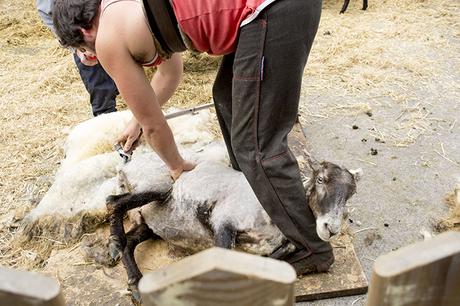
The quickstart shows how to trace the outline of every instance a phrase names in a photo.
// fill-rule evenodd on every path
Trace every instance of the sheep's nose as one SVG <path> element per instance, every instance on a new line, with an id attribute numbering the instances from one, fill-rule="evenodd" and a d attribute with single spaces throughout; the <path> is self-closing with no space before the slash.
<path id="1" fill-rule="evenodd" d="M 329 231 L 331 237 L 337 234 L 338 232 L 338 230 L 337 230 L 328 223 L 326 223 L 328 222 L 324 223 L 325 228 Z"/>

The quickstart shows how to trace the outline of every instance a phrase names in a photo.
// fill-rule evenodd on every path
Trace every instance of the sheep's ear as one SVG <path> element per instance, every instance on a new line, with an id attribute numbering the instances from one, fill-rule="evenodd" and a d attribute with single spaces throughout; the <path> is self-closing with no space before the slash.
<path id="1" fill-rule="evenodd" d="M 317 160 L 310 156 L 307 157 L 308 165 L 312 171 L 316 172 L 320 171 L 321 167 L 321 165 Z"/>
<path id="2" fill-rule="evenodd" d="M 348 171 L 352 174 L 352 175 L 354 179 L 355 182 L 359 181 L 362 177 L 363 176 L 363 172 L 362 168 L 357 168 L 359 169 L 353 169 Z"/>

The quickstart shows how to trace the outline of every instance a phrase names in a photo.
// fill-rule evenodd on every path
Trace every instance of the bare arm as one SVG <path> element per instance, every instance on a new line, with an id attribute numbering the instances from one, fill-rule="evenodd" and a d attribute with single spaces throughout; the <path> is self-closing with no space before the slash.
<path id="1" fill-rule="evenodd" d="M 177 88 L 182 78 L 183 66 L 182 58 L 180 54 L 173 54 L 171 58 L 160 65 L 159 66 L 150 83 L 156 95 L 158 102 L 161 106 L 165 104 L 173 94 Z M 118 137 L 117 142 L 123 144 L 123 148 L 125 152 L 131 151 L 134 147 L 140 135 L 140 126 L 135 117 L 128 123 L 127 127 L 122 134 Z"/>
<path id="2" fill-rule="evenodd" d="M 146 79 L 143 69 L 139 64 L 135 62 L 127 48 L 125 48 L 118 43 L 119 48 L 113 48 L 110 46 L 115 45 L 116 41 L 109 38 L 98 40 L 97 51 L 98 57 L 101 63 L 109 74 L 114 80 L 118 88 L 136 119 L 143 128 L 147 141 L 169 168 L 172 174 L 184 168 L 185 162 L 180 155 L 174 140 L 171 130 L 168 125 L 161 110 L 159 100 L 152 87 Z M 175 86 L 168 86 L 160 82 L 157 86 L 162 85 L 161 94 L 161 99 L 167 99 L 174 92 Z"/>
<path id="3" fill-rule="evenodd" d="M 180 83 L 182 78 L 183 70 L 183 64 L 181 55 L 176 53 L 168 60 L 159 65 L 156 73 L 154 74 L 150 83 L 153 89 L 156 94 L 160 106 L 164 105 L 168 101 L 175 91 Z"/>

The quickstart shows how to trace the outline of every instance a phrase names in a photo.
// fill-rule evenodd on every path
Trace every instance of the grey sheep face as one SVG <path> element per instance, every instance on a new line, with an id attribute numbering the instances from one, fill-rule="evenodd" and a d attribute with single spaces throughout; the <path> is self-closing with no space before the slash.
<path id="1" fill-rule="evenodd" d="M 343 222 L 346 203 L 356 191 L 356 183 L 360 178 L 362 174 L 362 170 L 348 170 L 330 162 L 323 162 L 319 163 L 310 159 L 309 165 L 313 172 L 312 177 L 306 186 L 307 190 L 307 201 L 316 219 L 316 228 L 318 236 L 325 241 L 329 241 L 331 237 L 339 233 Z"/>

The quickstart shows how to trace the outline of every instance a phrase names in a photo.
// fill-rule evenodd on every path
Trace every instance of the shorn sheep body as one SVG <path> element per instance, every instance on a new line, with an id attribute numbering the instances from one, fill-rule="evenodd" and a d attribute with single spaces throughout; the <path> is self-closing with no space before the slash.
<path id="1" fill-rule="evenodd" d="M 77 126 L 70 134 L 66 146 L 66 157 L 56 175 L 55 181 L 38 206 L 25 219 L 35 223 L 48 214 L 65 220 L 82 212 L 93 214 L 103 212 L 108 214 L 111 234 L 109 241 L 108 254 L 114 261 L 122 259 L 128 274 L 128 282 L 134 298 L 138 299 L 137 284 L 142 275 L 134 259 L 134 249 L 138 243 L 150 238 L 163 239 L 192 253 L 215 245 L 227 248 L 237 247 L 248 252 L 267 256 L 285 245 L 286 239 L 261 206 L 243 174 L 231 168 L 224 143 L 210 134 L 211 114 L 208 110 L 195 115 L 184 116 L 169 121 L 180 152 L 187 159 L 198 164 L 194 170 L 184 173 L 174 183 L 165 165 L 151 149 L 142 144 L 134 151 L 131 161 L 125 164 L 116 152 L 111 152 L 113 142 L 131 116 L 128 112 L 109 114 L 94 118 Z M 360 171 L 351 171 L 329 162 L 319 163 L 309 158 L 310 178 L 305 185 L 308 202 L 304 204 L 306 210 L 310 206 L 317 220 L 316 230 L 321 239 L 328 240 L 340 231 L 346 202 L 354 193 Z M 127 211 L 134 225 L 126 234 L 123 225 L 123 219 Z M 292 251 L 292 245 L 287 244 L 286 251 Z M 92 138 L 96 134 L 97 141 Z"/>
<path id="2" fill-rule="evenodd" d="M 198 164 L 193 171 L 183 173 L 177 181 L 173 182 L 166 167 L 156 154 L 152 153 L 141 155 L 129 162 L 121 171 L 123 178 L 120 182 L 128 193 L 120 196 L 114 196 L 119 199 L 138 198 L 147 195 L 144 201 L 151 204 L 142 206 L 139 210 L 134 212 L 140 214 L 147 225 L 156 235 L 169 242 L 192 252 L 202 250 L 215 244 L 216 236 L 223 235 L 227 232 L 231 232 L 231 237 L 237 233 L 245 235 L 245 242 L 239 243 L 239 247 L 249 252 L 264 255 L 270 255 L 282 242 L 283 236 L 262 208 L 242 172 L 236 171 L 230 168 L 225 146 L 222 142 L 213 142 L 196 151 L 192 150 L 181 150 L 182 155 Z M 233 247 L 235 240 L 225 242 L 221 240 L 220 244 L 228 244 Z M 152 191 L 158 194 L 149 198 Z"/>

